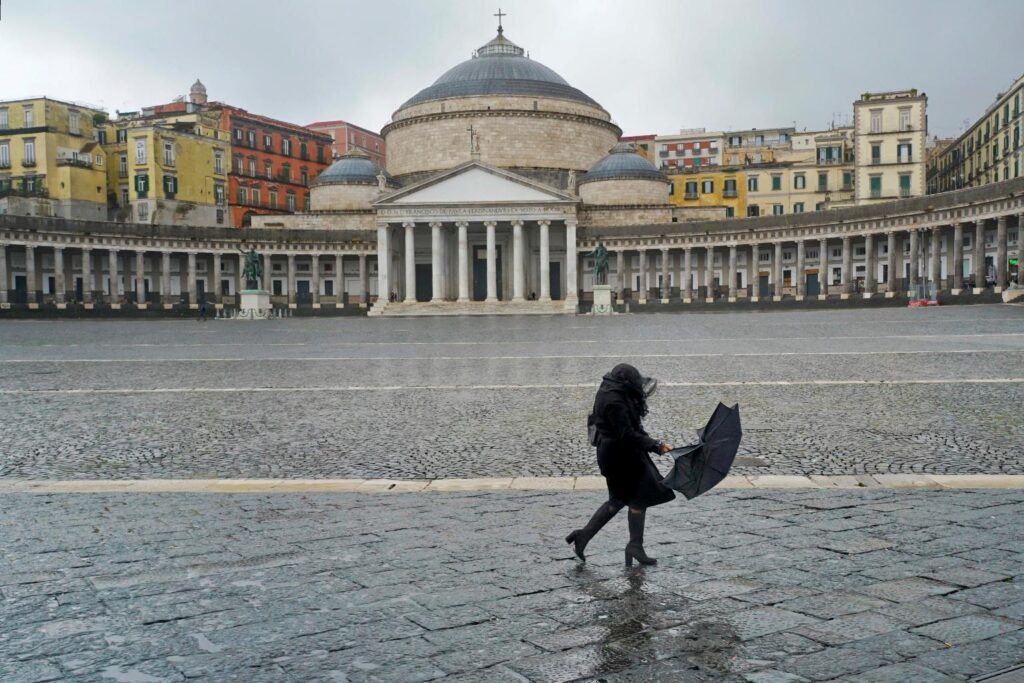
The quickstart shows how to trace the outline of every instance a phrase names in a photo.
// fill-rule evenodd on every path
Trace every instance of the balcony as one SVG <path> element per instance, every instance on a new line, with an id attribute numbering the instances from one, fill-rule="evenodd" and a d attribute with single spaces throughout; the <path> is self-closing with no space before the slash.
<path id="1" fill-rule="evenodd" d="M 36 167 L 36 162 L 35 158 L 30 158 L 28 159 L 23 159 L 20 164 L 24 167 Z"/>
<path id="2" fill-rule="evenodd" d="M 877 188 L 872 188 L 870 191 L 870 198 L 875 199 L 882 197 L 882 193 L 881 189 Z"/>
<path id="3" fill-rule="evenodd" d="M 872 157 L 871 160 L 871 165 L 880 165 L 881 161 L 880 157 Z"/>
<path id="4" fill-rule="evenodd" d="M 684 195 L 684 199 L 689 200 L 695 200 L 699 197 L 697 192 L 685 192 Z"/>
<path id="5" fill-rule="evenodd" d="M 853 191 L 854 187 L 852 184 L 843 184 L 840 189 L 842 191 L 848 192 L 849 191 Z"/>
<path id="6" fill-rule="evenodd" d="M 9 158 L 4 160 L 0 160 L 0 169 L 9 169 L 11 166 Z"/>
<path id="7" fill-rule="evenodd" d="M 58 158 L 55 164 L 59 167 L 69 167 L 92 168 L 92 164 L 90 162 L 83 159 L 71 158 Z"/>
<path id="8" fill-rule="evenodd" d="M 738 195 L 737 190 L 725 189 L 727 190 L 723 190 L 723 198 L 736 198 Z"/>
<path id="9" fill-rule="evenodd" d="M 35 183 L 34 187 L 27 189 L 23 185 L 19 187 L 11 186 L 0 184 L 0 198 L 4 198 L 10 196 L 32 198 L 30 197 L 44 198 L 48 198 L 48 193 L 44 184 L 40 181 Z"/>
<path id="10" fill-rule="evenodd" d="M 908 198 L 911 196 L 911 192 L 910 188 L 904 188 L 900 188 L 899 193 L 899 198 Z"/>
<path id="11" fill-rule="evenodd" d="M 660 150 L 659 153 L 660 158 L 664 158 L 669 156 L 669 151 L 667 150 Z"/>

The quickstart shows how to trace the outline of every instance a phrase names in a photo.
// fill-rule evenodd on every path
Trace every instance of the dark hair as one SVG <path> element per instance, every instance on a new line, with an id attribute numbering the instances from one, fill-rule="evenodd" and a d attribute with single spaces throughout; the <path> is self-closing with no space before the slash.
<path id="1" fill-rule="evenodd" d="M 647 400 L 657 389 L 657 379 L 643 376 L 638 369 L 628 363 L 622 363 L 617 365 L 607 374 L 603 376 L 602 390 L 606 387 L 610 390 L 620 390 L 633 402 L 641 418 L 648 414 Z"/>

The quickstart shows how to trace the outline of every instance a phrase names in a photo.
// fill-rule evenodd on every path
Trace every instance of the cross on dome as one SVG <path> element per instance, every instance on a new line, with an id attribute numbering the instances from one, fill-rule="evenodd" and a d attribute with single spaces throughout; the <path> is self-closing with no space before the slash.
<path id="1" fill-rule="evenodd" d="M 498 29 L 498 33 L 501 34 L 503 33 L 502 21 L 502 17 L 507 16 L 507 13 L 503 13 L 499 6 L 498 12 L 492 16 L 498 17 L 499 22 Z"/>

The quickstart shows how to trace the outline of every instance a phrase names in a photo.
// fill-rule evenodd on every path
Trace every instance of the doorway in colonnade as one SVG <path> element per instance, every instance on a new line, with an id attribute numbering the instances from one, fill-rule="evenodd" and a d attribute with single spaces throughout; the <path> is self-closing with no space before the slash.
<path id="1" fill-rule="evenodd" d="M 415 264 L 416 301 L 421 302 L 428 302 L 432 299 L 433 291 L 432 264 L 428 263 L 422 264 Z"/>
<path id="2" fill-rule="evenodd" d="M 820 284 L 817 270 L 812 271 L 814 272 L 808 271 L 805 276 L 805 290 L 807 296 L 818 296 L 820 293 Z"/>
<path id="3" fill-rule="evenodd" d="M 486 299 L 487 293 L 487 250 L 486 245 L 474 245 L 473 252 L 472 275 L 473 273 L 472 296 L 473 301 L 482 301 Z M 497 297 L 499 301 L 503 300 L 502 273 L 502 245 L 496 245 L 496 263 Z"/>
<path id="4" fill-rule="evenodd" d="M 563 298 L 561 288 L 562 279 L 561 274 L 561 262 L 552 260 L 549 264 L 549 283 L 550 297 L 554 300 L 560 300 Z"/>

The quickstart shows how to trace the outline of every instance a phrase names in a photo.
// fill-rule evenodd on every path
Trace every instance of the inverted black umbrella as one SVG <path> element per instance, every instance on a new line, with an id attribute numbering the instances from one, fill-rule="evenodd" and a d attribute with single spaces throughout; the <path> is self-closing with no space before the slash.
<path id="1" fill-rule="evenodd" d="M 711 489 L 725 478 L 733 464 L 742 436 L 738 404 L 730 408 L 719 402 L 705 427 L 697 431 L 698 442 L 668 452 L 676 459 L 672 468 L 662 483 L 683 494 L 687 499 L 691 499 Z"/>

